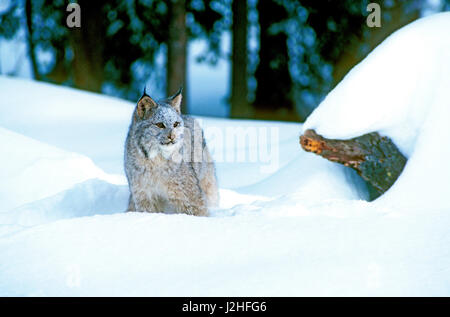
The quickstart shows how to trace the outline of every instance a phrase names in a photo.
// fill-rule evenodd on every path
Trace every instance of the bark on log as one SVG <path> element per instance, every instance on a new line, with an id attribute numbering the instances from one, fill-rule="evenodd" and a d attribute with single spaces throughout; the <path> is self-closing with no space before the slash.
<path id="1" fill-rule="evenodd" d="M 386 192 L 394 183 L 402 172 L 407 160 L 392 141 L 387 137 L 382 137 L 376 132 L 371 133 L 347 140 L 327 139 L 319 135 L 313 130 L 307 130 L 300 138 L 300 144 L 305 151 L 312 152 L 321 156 L 331 161 L 342 164 L 356 170 L 359 175 L 376 190 L 376 194 L 370 198 L 374 199 Z"/>

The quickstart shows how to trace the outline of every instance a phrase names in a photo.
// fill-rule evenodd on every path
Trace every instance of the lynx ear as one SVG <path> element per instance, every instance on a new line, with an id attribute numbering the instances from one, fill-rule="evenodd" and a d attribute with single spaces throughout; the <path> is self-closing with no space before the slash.
<path id="1" fill-rule="evenodd" d="M 170 105 L 180 114 L 181 112 L 182 94 L 182 88 L 181 86 L 177 93 L 168 99 Z"/>
<path id="2" fill-rule="evenodd" d="M 137 104 L 137 108 L 136 111 L 137 115 L 140 119 L 144 118 L 145 114 L 149 111 L 157 106 L 156 102 L 148 95 L 146 93 L 145 88 L 142 96 L 139 100 Z"/>

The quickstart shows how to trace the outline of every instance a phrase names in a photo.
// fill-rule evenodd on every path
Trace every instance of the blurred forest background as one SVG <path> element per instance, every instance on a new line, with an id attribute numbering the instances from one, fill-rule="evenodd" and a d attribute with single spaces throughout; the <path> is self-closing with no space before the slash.
<path id="1" fill-rule="evenodd" d="M 146 83 L 151 95 L 158 98 L 173 94 L 182 84 L 185 88 L 184 111 L 193 114 L 240 118 L 303 121 L 333 87 L 344 77 L 346 73 L 389 35 L 399 28 L 422 16 L 450 9 L 450 0 L 384 0 L 380 1 L 356 0 L 116 0 L 103 1 L 83 0 L 72 1 L 56 0 L 0 0 L 0 74 L 32 78 L 136 101 Z M 367 6 L 371 1 L 381 5 L 381 28 L 369 28 L 366 23 Z M 81 28 L 67 28 L 67 4 L 77 2 L 81 9 Z"/>

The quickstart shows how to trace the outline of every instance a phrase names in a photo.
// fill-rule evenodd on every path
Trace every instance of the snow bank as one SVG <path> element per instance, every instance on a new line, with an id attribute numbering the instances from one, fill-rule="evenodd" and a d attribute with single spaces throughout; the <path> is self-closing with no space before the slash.
<path id="1" fill-rule="evenodd" d="M 116 182 L 121 181 L 112 176 L 105 174 L 102 170 L 95 166 L 90 159 L 79 154 L 67 152 L 16 133 L 10 131 L 0 127 L 0 142 L 3 151 L 0 157 L 0 179 L 2 180 L 0 184 L 0 211 L 8 210 L 17 206 L 47 197 L 69 188 L 80 182 L 93 178 L 97 178 L 107 180 L 111 182 Z"/>
<path id="2" fill-rule="evenodd" d="M 325 99 L 306 121 L 303 129 L 315 129 L 317 133 L 329 138 L 347 139 L 375 131 L 390 137 L 409 160 L 403 173 L 391 189 L 376 202 L 398 206 L 406 210 L 420 210 L 434 208 L 450 209 L 448 197 L 450 193 L 450 167 L 447 161 L 450 154 L 450 128 L 447 121 L 450 116 L 450 38 L 448 34 L 450 27 L 450 11 L 423 18 L 401 29 L 390 36 L 349 73 L 343 80 Z"/>

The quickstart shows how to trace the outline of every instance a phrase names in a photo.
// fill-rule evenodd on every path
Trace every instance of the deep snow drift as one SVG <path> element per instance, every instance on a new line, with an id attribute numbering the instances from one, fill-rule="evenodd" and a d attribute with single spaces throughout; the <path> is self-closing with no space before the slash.
<path id="1" fill-rule="evenodd" d="M 0 295 L 154 295 L 215 296 L 344 295 L 450 295 L 450 261 L 449 246 L 450 206 L 448 198 L 450 168 L 442 162 L 448 148 L 450 128 L 442 121 L 449 117 L 448 66 L 450 14 L 441 14 L 415 22 L 393 35 L 350 73 L 309 118 L 305 125 L 328 137 L 345 138 L 376 130 L 390 136 L 409 158 L 405 171 L 391 190 L 373 203 L 361 200 L 366 194 L 360 180 L 342 167 L 300 149 L 298 139 L 303 125 L 271 122 L 199 118 L 216 161 L 221 197 L 220 205 L 208 218 L 179 215 L 124 213 L 127 204 L 128 190 L 122 167 L 124 141 L 134 104 L 116 99 L 36 82 L 0 77 L 0 228 Z M 413 68 L 408 68 L 407 61 L 416 61 Z"/>

